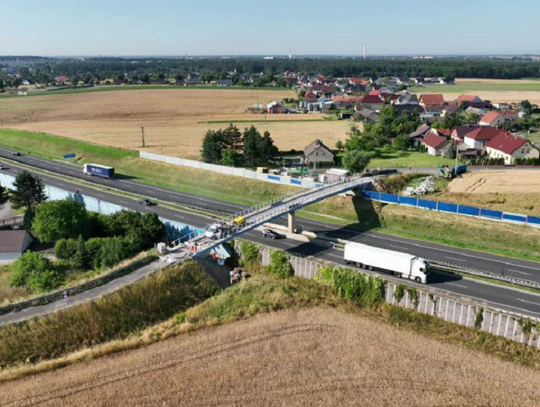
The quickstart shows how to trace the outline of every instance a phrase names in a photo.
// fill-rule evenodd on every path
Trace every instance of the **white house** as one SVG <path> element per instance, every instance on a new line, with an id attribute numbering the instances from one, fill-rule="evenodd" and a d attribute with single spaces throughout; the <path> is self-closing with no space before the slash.
<path id="1" fill-rule="evenodd" d="M 434 133 L 428 133 L 421 142 L 427 149 L 427 153 L 434 156 L 448 156 L 452 142 L 452 141 L 445 137 L 442 137 Z"/>
<path id="2" fill-rule="evenodd" d="M 31 236 L 24 230 L 0 230 L 0 263 L 6 263 L 15 261 L 21 256 L 24 251 L 26 251 L 32 242 Z"/>
<path id="3" fill-rule="evenodd" d="M 485 150 L 486 144 L 500 134 L 507 134 L 504 130 L 491 127 L 479 127 L 474 130 L 464 135 L 463 141 L 467 146 L 468 148 L 473 149 L 480 151 Z"/>
<path id="4" fill-rule="evenodd" d="M 499 112 L 491 111 L 492 112 L 487 112 L 482 118 L 479 123 L 482 126 L 497 127 L 503 125 L 505 121 L 505 117 Z"/>
<path id="5" fill-rule="evenodd" d="M 528 140 L 511 135 L 507 133 L 502 133 L 497 136 L 487 143 L 486 148 L 487 154 L 492 158 L 504 158 L 505 164 L 510 165 L 514 164 L 516 158 L 540 158 L 540 151 L 529 142 Z"/>

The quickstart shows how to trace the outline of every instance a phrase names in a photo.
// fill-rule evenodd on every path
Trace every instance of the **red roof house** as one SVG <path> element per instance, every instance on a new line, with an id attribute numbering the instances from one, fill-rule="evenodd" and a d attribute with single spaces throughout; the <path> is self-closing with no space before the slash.
<path id="1" fill-rule="evenodd" d="M 477 128 L 464 136 L 464 143 L 470 148 L 481 150 L 485 148 L 487 143 L 496 137 L 501 134 L 505 134 L 506 131 L 492 127 L 484 127 L 486 126 Z"/>
<path id="2" fill-rule="evenodd" d="M 512 165 L 516 158 L 538 158 L 540 154 L 537 148 L 532 145 L 528 140 L 514 136 L 506 132 L 498 135 L 488 142 L 486 146 L 487 152 L 490 157 L 499 158 L 505 158 L 505 164 Z"/>
<path id="3" fill-rule="evenodd" d="M 419 103 L 424 106 L 428 107 L 429 106 L 440 106 L 440 107 L 444 106 L 445 102 L 442 94 L 423 94 L 421 95 L 420 96 Z"/>
<path id="4" fill-rule="evenodd" d="M 427 134 L 421 142 L 427 149 L 428 154 L 436 156 L 445 156 L 447 155 L 451 145 L 451 141 L 447 138 L 431 132 Z"/>
<path id="5" fill-rule="evenodd" d="M 502 116 L 500 112 L 490 111 L 492 112 L 487 112 L 482 118 L 479 123 L 481 126 L 485 126 L 496 127 L 501 125 L 504 124 L 505 119 L 503 115 Z"/>
<path id="6" fill-rule="evenodd" d="M 369 83 L 365 78 L 359 77 L 354 77 L 350 78 L 350 83 L 354 85 L 362 85 L 364 86 L 369 84 Z"/>

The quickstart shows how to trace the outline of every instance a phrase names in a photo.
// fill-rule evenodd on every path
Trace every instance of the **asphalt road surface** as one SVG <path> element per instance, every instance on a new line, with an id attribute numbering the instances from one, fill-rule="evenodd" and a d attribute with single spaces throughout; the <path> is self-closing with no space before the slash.
<path id="1" fill-rule="evenodd" d="M 336 230 L 336 226 L 302 219 L 298 222 L 300 226 L 326 233 L 331 236 L 336 235 L 341 237 L 345 235 L 360 242 L 366 241 L 393 249 L 411 252 L 430 258 L 453 262 L 464 266 L 481 268 L 486 270 L 505 269 L 507 273 L 513 272 L 520 277 L 540 281 L 540 264 L 440 245 L 417 241 L 383 234 L 363 233 L 345 228 Z M 475 280 L 465 279 L 434 271 L 427 285 L 458 295 L 486 302 L 493 307 L 519 313 L 540 317 L 540 296 L 524 291 L 486 284 Z M 38 173 L 45 184 L 63 189 L 75 193 L 78 189 L 81 194 L 93 197 L 131 209 L 143 212 L 154 212 L 164 218 L 188 224 L 197 227 L 203 227 L 212 221 L 208 218 L 159 205 L 148 207 L 141 205 L 137 200 L 107 192 Z M 303 256 L 311 256 L 343 265 L 343 252 L 322 241 L 306 243 L 286 239 L 274 240 L 263 238 L 260 232 L 254 231 L 244 234 L 247 239 Z M 106 285 L 95 289 L 84 297 L 85 301 L 110 292 L 110 288 Z M 9 314 L 0 318 L 0 324 L 21 320 L 17 315 Z M 23 170 L 6 161 L 7 173 L 15 175 Z M 24 311 L 24 319 L 43 314 L 43 309 Z M 63 307 L 62 302 L 54 303 L 47 307 L 46 312 L 54 311 Z M 116 287 L 133 282 L 127 279 L 116 283 Z M 79 303 L 73 299 L 71 304 Z"/>

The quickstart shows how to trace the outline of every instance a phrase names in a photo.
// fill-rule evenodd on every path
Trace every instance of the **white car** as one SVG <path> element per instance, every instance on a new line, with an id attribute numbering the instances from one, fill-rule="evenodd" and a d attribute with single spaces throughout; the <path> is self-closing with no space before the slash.
<path id="1" fill-rule="evenodd" d="M 206 238 L 215 239 L 219 239 L 223 231 L 223 228 L 221 224 L 217 223 L 215 223 L 207 228 L 205 232 L 205 236 Z"/>

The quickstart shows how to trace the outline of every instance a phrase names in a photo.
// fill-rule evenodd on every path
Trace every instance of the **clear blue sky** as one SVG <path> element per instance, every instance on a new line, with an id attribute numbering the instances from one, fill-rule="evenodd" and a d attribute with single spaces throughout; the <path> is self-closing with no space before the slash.
<path id="1" fill-rule="evenodd" d="M 458 0 L 450 1 L 422 0 L 371 0 L 367 1 L 277 0 L 268 1 L 220 0 L 97 0 L 91 1 L 45 0 L 1 0 L 0 55 L 155 55 L 262 54 L 361 54 L 363 42 L 368 43 L 368 54 L 445 54 L 540 53 L 540 0 L 522 0 L 514 2 L 499 0 Z"/>

